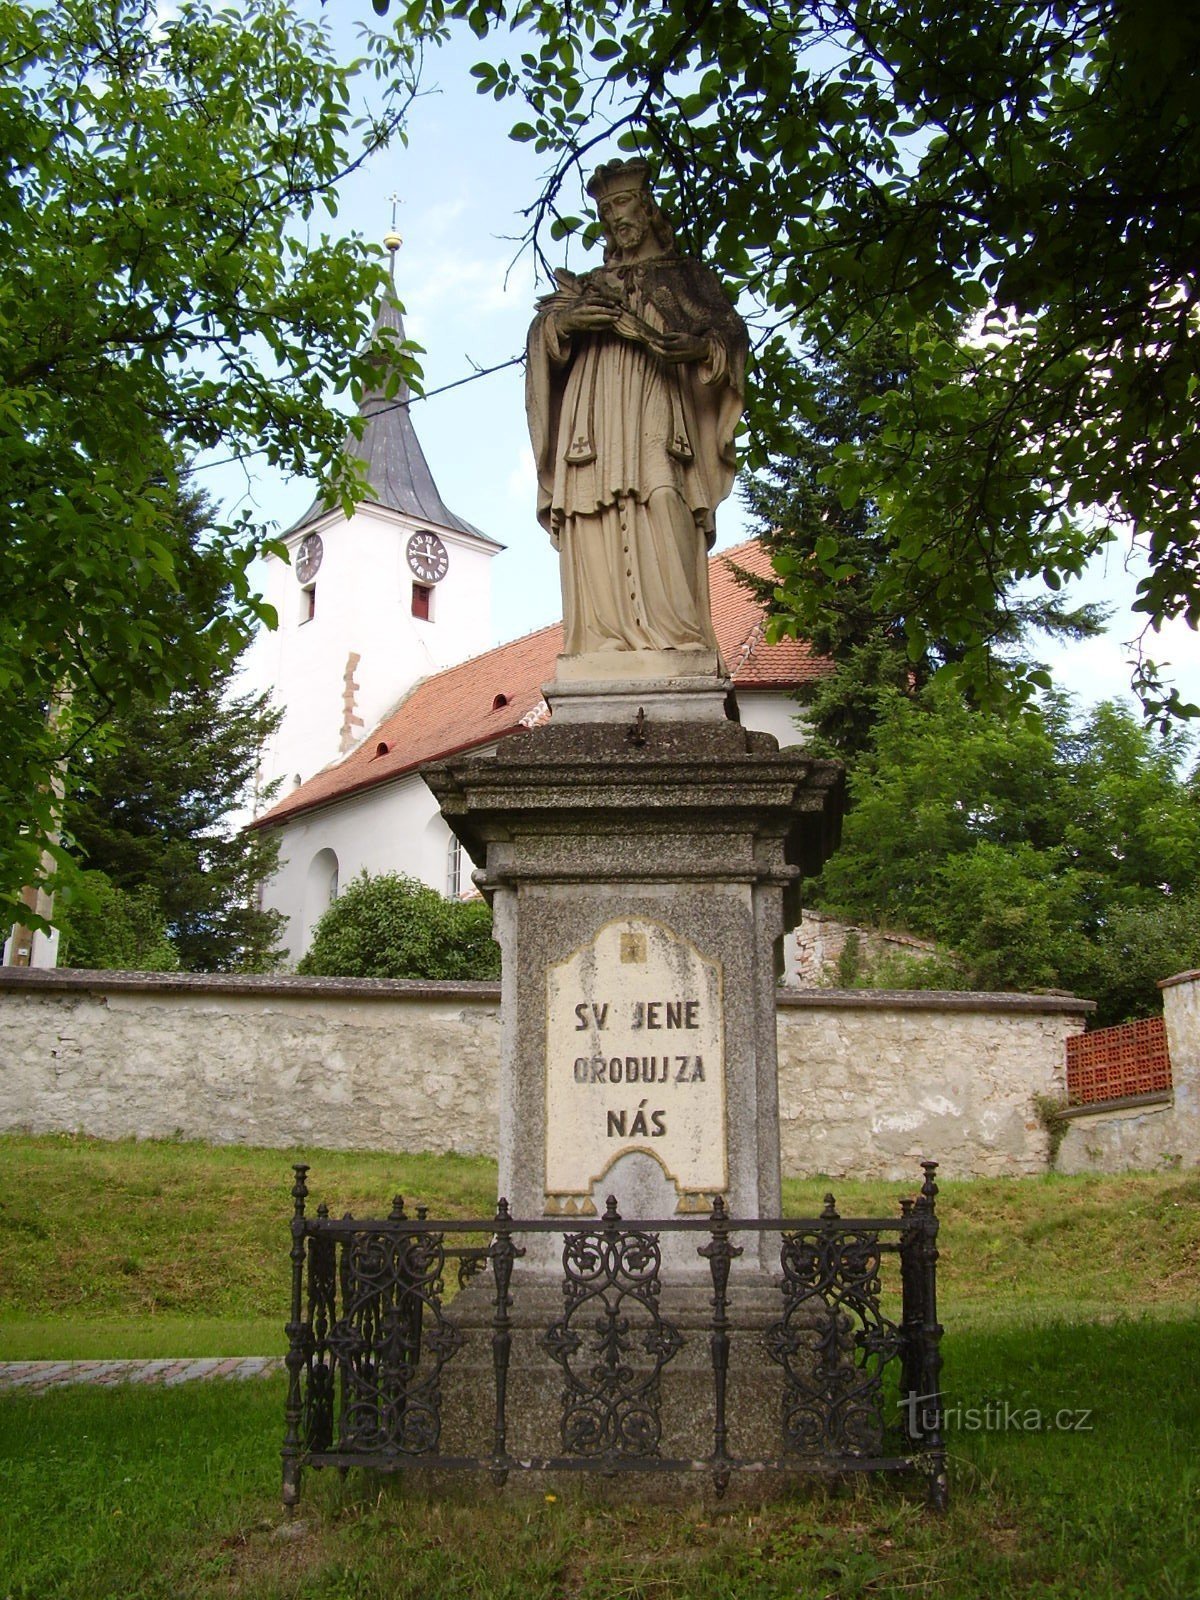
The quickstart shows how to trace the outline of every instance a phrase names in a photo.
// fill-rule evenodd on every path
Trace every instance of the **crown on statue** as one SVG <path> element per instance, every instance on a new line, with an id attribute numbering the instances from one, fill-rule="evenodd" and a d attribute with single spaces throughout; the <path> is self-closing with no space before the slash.
<path id="1" fill-rule="evenodd" d="M 628 160 L 614 160 L 603 164 L 596 169 L 586 187 L 587 193 L 599 205 L 609 196 L 615 193 L 636 190 L 648 191 L 650 187 L 650 167 L 642 157 Z"/>

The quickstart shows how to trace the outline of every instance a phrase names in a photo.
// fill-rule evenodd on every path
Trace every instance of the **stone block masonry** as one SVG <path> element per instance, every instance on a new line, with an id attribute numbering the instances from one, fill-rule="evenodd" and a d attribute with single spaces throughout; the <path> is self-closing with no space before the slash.
<path id="1" fill-rule="evenodd" d="M 182 1137 L 267 1146 L 424 1150 L 496 1155 L 499 986 L 373 980 L 130 974 L 0 970 L 0 1130 L 86 1133 L 101 1137 Z M 782 1167 L 787 1177 L 817 1174 L 907 1180 L 919 1155 L 937 1157 L 945 1178 L 1044 1172 L 1048 1138 L 1037 1118 L 1034 1096 L 1065 1094 L 1064 1039 L 1082 1029 L 1089 1003 L 1062 997 L 780 990 L 778 1001 Z M 1180 1018 L 1171 1049 L 1184 1050 L 1185 1024 L 1195 1027 L 1196 977 L 1163 993 Z"/>

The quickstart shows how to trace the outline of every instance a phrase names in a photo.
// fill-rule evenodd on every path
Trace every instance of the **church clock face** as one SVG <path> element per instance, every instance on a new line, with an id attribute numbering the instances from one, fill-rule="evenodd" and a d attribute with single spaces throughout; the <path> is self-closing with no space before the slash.
<path id="1" fill-rule="evenodd" d="M 302 584 L 310 582 L 316 575 L 323 559 L 323 544 L 320 536 L 312 532 L 302 540 L 297 550 L 295 568 L 297 580 Z"/>
<path id="2" fill-rule="evenodd" d="M 408 566 L 416 578 L 423 583 L 434 584 L 442 580 L 446 574 L 449 562 L 448 553 L 444 544 L 436 535 L 430 532 L 413 533 L 407 544 L 406 551 Z"/>

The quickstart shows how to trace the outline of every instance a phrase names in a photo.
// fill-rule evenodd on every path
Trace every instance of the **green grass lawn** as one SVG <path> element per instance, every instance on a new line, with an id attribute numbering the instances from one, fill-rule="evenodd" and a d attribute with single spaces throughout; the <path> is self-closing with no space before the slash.
<path id="1" fill-rule="evenodd" d="M 399 1597 L 559 1600 L 973 1599 L 1195 1600 L 1200 1591 L 1200 1179 L 1168 1175 L 953 1183 L 943 1186 L 942 1291 L 953 1503 L 945 1519 L 924 1515 L 917 1492 L 894 1483 L 817 1486 L 760 1506 L 714 1502 L 702 1488 L 676 1508 L 643 1504 L 635 1479 L 624 1504 L 608 1504 L 585 1483 L 549 1501 L 471 1479 L 440 1501 L 362 1474 L 306 1473 L 300 1517 L 286 1524 L 278 1499 L 283 1380 L 159 1389 L 69 1390 L 0 1397 L 0 1600 L 191 1600 L 394 1600 Z M 278 1353 L 287 1297 L 289 1152 L 0 1137 L 0 1356 Z M 384 1211 L 395 1188 L 453 1215 L 487 1214 L 494 1195 L 494 1168 L 463 1159 L 322 1153 L 313 1156 L 313 1197 L 362 1215 Z M 903 1185 L 791 1183 L 786 1209 L 811 1213 L 831 1186 L 845 1214 L 890 1211 Z M 1035 1431 L 1012 1425 L 1032 1411 L 1090 1413 L 1082 1429 Z"/>
<path id="2" fill-rule="evenodd" d="M 0 1359 L 279 1353 L 288 1299 L 292 1161 L 309 1160 L 312 1205 L 325 1198 L 335 1214 L 384 1215 L 396 1190 L 443 1216 L 491 1215 L 497 1194 L 494 1163 L 455 1156 L 268 1150 L 168 1141 L 102 1141 L 73 1137 L 0 1135 Z M 1102 1319 L 1118 1314 L 1170 1316 L 1200 1303 L 1200 1174 L 1152 1174 L 947 1182 L 941 1186 L 940 1310 L 958 1328 L 1007 1324 L 1016 1318 Z M 844 1215 L 896 1214 L 898 1198 L 914 1190 L 899 1183 L 817 1180 L 785 1183 L 785 1211 L 812 1216 L 832 1188 Z"/>
<path id="3" fill-rule="evenodd" d="M 65 1136 L 34 1137 L 4 1135 L 0 1137 L 0 1360 L 132 1356 L 281 1354 L 290 1289 L 291 1162 L 311 1159 L 330 1205 L 362 1215 L 385 1215 L 396 1190 L 430 1205 L 436 1215 L 491 1214 L 496 1198 L 494 1162 L 451 1156 L 265 1150 L 170 1141 L 103 1141 Z"/>
<path id="4" fill-rule="evenodd" d="M 223 1597 L 270 1600 L 502 1600 L 762 1600 L 787 1597 L 959 1600 L 1024 1596 L 1078 1600 L 1194 1600 L 1200 1589 L 1200 1474 L 1195 1447 L 1200 1416 L 1200 1325 L 1162 1321 L 976 1331 L 949 1339 L 947 1386 L 964 1400 L 1092 1410 L 1087 1432 L 950 1432 L 953 1504 L 945 1519 L 927 1516 L 916 1497 L 894 1484 L 803 1489 L 796 1498 L 754 1506 L 715 1503 L 701 1488 L 676 1508 L 643 1504 L 635 1480 L 623 1505 L 603 1505 L 584 1484 L 548 1503 L 472 1479 L 441 1502 L 361 1474 L 307 1473 L 300 1515 L 290 1529 L 279 1509 L 277 1468 L 283 1381 L 196 1385 L 174 1390 L 68 1391 L 0 1400 L 0 1594 L 15 1600 L 157 1600 Z"/>

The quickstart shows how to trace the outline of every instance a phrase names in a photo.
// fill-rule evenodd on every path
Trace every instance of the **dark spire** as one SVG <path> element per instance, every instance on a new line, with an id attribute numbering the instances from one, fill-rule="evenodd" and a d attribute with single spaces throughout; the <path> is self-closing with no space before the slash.
<path id="1" fill-rule="evenodd" d="M 360 440 L 349 433 L 346 444 L 347 453 L 365 464 L 369 489 L 362 503 L 380 505 L 436 527 L 452 529 L 496 543 L 449 509 L 440 496 L 413 426 L 409 408 L 411 393 L 403 377 L 394 394 L 387 396 L 385 382 L 371 388 L 364 396 L 359 410 L 366 423 Z M 394 225 L 384 241 L 391 254 L 389 281 L 382 294 L 374 325 L 375 336 L 384 328 L 392 331 L 394 342 L 401 345 L 406 337 L 401 309 L 394 290 L 395 254 L 401 242 Z M 329 508 L 320 494 L 289 532 L 321 517 Z"/>

